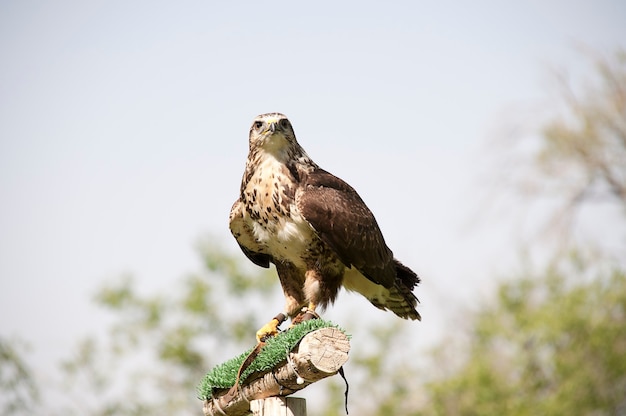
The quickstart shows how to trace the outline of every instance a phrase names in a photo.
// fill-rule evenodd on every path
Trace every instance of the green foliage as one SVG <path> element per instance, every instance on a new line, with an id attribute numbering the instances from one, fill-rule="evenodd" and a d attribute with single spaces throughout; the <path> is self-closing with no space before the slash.
<path id="1" fill-rule="evenodd" d="M 581 282 L 562 268 L 555 267 L 542 277 L 525 277 L 502 284 L 498 293 L 498 302 L 479 311 L 466 346 L 467 356 L 462 366 L 454 371 L 451 376 L 427 385 L 429 409 L 422 409 L 420 413 L 441 415 L 448 414 L 472 415 L 495 414 L 519 415 L 552 414 L 620 414 L 626 410 L 626 319 L 626 274 L 617 269 L 588 281 Z M 462 347 L 455 344 L 454 350 Z"/>
<path id="2" fill-rule="evenodd" d="M 264 345 L 255 359 L 246 370 L 242 373 L 240 381 L 243 382 L 250 374 L 264 372 L 271 369 L 279 363 L 286 360 L 287 355 L 306 334 L 321 328 L 331 327 L 341 329 L 329 322 L 319 319 L 315 319 L 303 322 L 267 340 L 266 344 Z M 203 379 L 198 387 L 198 397 L 204 400 L 211 397 L 213 388 L 228 388 L 233 386 L 236 380 L 238 372 L 243 362 L 248 356 L 253 349 L 249 349 L 240 355 L 221 364 L 213 368 Z"/>
<path id="3" fill-rule="evenodd" d="M 32 411 L 38 403 L 40 397 L 38 388 L 36 384 L 31 371 L 25 362 L 23 356 L 18 350 L 24 348 L 23 342 L 13 341 L 0 337 L 0 414 L 5 415 L 24 414 Z"/>
<path id="4" fill-rule="evenodd" d="M 523 199 L 523 207 L 546 196 L 554 202 L 549 229 L 559 232 L 541 233 L 542 238 L 532 248 L 556 247 L 555 260 L 539 273 L 525 273 L 498 286 L 494 298 L 474 312 L 464 314 L 464 327 L 450 327 L 450 336 L 432 350 L 426 369 L 406 364 L 392 366 L 388 359 L 374 353 L 356 362 L 370 375 L 371 385 L 395 386 L 368 408 L 368 414 L 479 415 L 591 414 L 596 415 L 626 414 L 626 284 L 623 253 L 613 254 L 603 246 L 596 247 L 585 240 L 581 249 L 595 252 L 593 259 L 579 255 L 567 256 L 578 210 L 599 200 L 611 201 L 626 210 L 626 55 L 620 51 L 613 60 L 598 59 L 595 84 L 578 93 L 565 81 L 561 86 L 564 112 L 545 123 L 533 155 L 530 169 L 513 172 L 510 162 L 505 171 L 515 180 L 521 178 L 515 189 Z M 393 379 L 384 379 L 380 371 L 381 365 L 385 374 L 393 374 Z M 390 334 L 401 342 L 407 335 Z M 618 230 L 624 223 L 617 220 L 614 229 Z M 420 374 L 422 381 L 414 382 L 415 374 Z"/>
<path id="5" fill-rule="evenodd" d="M 254 296 L 268 296 L 270 273 L 258 268 L 251 268 L 237 255 L 231 255 L 220 250 L 207 239 L 199 245 L 201 255 L 207 268 L 199 273 L 188 276 L 177 283 L 174 290 L 150 295 L 140 293 L 131 277 L 125 276 L 117 281 L 109 281 L 95 296 L 96 303 L 111 313 L 114 319 L 105 339 L 89 338 L 80 343 L 72 357 L 63 362 L 66 391 L 73 392 L 73 403 L 61 410 L 63 414 L 83 413 L 106 415 L 188 414 L 199 405 L 194 393 L 196 387 L 208 368 L 234 349 L 241 349 L 255 339 L 255 331 L 268 316 L 255 317 L 249 310 L 231 314 L 229 303 L 238 310 Z"/>

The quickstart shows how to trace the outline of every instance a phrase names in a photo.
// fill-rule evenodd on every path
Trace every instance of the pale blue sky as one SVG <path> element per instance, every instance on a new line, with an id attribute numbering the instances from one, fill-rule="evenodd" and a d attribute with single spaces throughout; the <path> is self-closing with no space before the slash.
<path id="1" fill-rule="evenodd" d="M 502 244 L 502 233 L 487 221 L 481 227 L 466 229 L 478 202 L 472 199 L 481 188 L 479 173 L 486 161 L 487 141 L 501 125 L 502 113 L 549 97 L 549 68 L 560 67 L 577 74 L 585 59 L 574 47 L 583 44 L 606 53 L 626 45 L 626 3 L 621 1 L 501 1 L 300 2 L 3 1 L 0 10 L 0 332 L 32 341 L 38 360 L 56 361 L 72 344 L 76 336 L 89 332 L 96 315 L 89 296 L 105 279 L 132 272 L 146 291 L 163 286 L 200 267 L 193 245 L 206 231 L 216 235 L 228 249 L 237 250 L 227 228 L 228 211 L 237 194 L 247 150 L 247 131 L 254 115 L 275 110 L 289 115 L 301 144 L 316 162 L 353 185 L 374 212 L 395 255 L 422 275 L 425 283 L 417 292 L 423 303 L 421 337 L 436 333 L 436 315 L 452 301 L 469 299 L 480 282 L 517 254 L 515 245 Z"/>

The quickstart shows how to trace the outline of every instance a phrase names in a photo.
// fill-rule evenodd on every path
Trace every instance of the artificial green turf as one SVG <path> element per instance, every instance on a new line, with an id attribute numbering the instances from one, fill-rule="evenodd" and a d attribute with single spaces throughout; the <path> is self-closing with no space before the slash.
<path id="1" fill-rule="evenodd" d="M 240 379 L 240 385 L 250 374 L 268 371 L 281 362 L 287 360 L 287 355 L 298 343 L 305 335 L 318 329 L 329 327 L 337 328 L 345 333 L 345 331 L 330 322 L 319 319 L 312 319 L 301 323 L 286 331 L 280 333 L 268 340 L 255 359 L 243 373 Z M 238 371 L 242 363 L 253 349 L 253 347 L 240 355 L 214 367 L 203 379 L 197 387 L 198 395 L 199 399 L 203 400 L 208 399 L 212 396 L 213 389 L 220 389 L 229 388 L 233 386 L 236 380 Z"/>

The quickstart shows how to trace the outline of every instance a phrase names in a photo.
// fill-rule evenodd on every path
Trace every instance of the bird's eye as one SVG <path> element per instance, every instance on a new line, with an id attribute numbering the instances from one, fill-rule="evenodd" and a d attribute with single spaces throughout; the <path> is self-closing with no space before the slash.
<path id="1" fill-rule="evenodd" d="M 290 126 L 289 120 L 287 119 L 282 119 L 279 121 L 280 127 L 284 129 L 288 129 Z"/>
<path id="2" fill-rule="evenodd" d="M 263 122 L 259 121 L 255 121 L 253 125 L 255 127 L 253 128 L 257 130 L 259 129 L 263 126 Z"/>

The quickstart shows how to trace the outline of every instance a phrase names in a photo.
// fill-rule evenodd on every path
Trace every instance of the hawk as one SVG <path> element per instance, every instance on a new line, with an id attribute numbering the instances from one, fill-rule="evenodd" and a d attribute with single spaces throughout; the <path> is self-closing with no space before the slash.
<path id="1" fill-rule="evenodd" d="M 307 154 L 297 141 L 291 123 L 285 115 L 278 113 L 267 113 L 255 117 L 249 132 L 249 152 L 241 185 L 239 198 L 232 207 L 229 219 L 230 230 L 245 255 L 256 265 L 267 268 L 271 263 L 275 265 L 286 300 L 284 310 L 257 332 L 257 340 L 276 334 L 279 325 L 289 317 L 304 319 L 313 317 L 317 308 L 323 308 L 334 302 L 341 287 L 361 294 L 379 309 L 388 310 L 405 319 L 420 320 L 421 316 L 416 309 L 418 301 L 412 291 L 421 280 L 413 271 L 395 259 L 385 241 L 374 216 L 355 190 L 341 179 L 320 168 Z"/>

